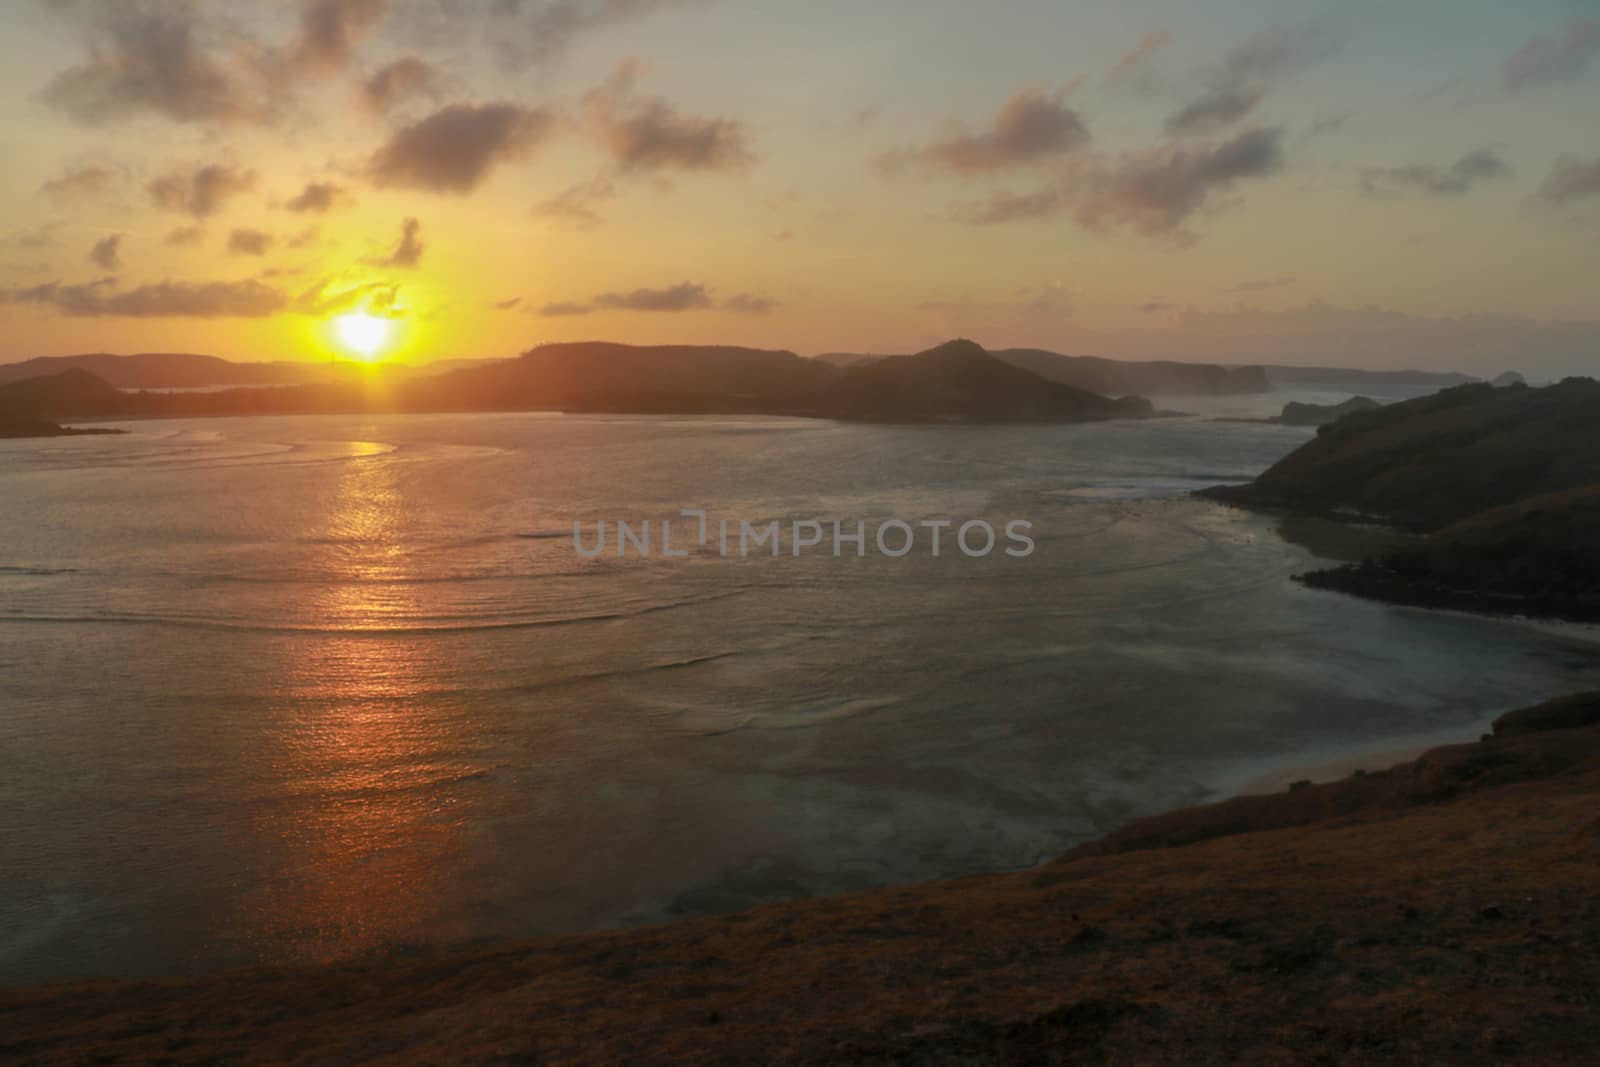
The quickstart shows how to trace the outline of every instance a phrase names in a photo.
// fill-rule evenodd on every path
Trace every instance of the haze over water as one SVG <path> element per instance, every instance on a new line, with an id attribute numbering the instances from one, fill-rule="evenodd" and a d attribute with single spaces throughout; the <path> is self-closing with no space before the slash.
<path id="1" fill-rule="evenodd" d="M 1187 498 L 1192 488 L 1251 477 L 1308 437 L 1310 431 L 1192 419 L 1010 428 L 860 426 L 781 420 L 503 416 L 268 418 L 131 423 L 132 437 L 0 442 L 0 983 L 200 971 L 250 962 L 345 958 L 411 946 L 648 922 L 784 898 L 1033 864 L 1138 815 L 1208 798 L 1258 768 L 1387 738 L 1474 730 L 1497 711 L 1600 683 L 1584 639 L 1492 621 L 1398 609 L 1303 589 L 1288 580 L 1317 561 L 1275 534 L 1274 521 Z M 732 519 L 1030 519 L 1039 548 L 1030 558 L 878 557 L 579 559 L 571 544 L 572 521 L 661 519 L 689 506 Z"/>

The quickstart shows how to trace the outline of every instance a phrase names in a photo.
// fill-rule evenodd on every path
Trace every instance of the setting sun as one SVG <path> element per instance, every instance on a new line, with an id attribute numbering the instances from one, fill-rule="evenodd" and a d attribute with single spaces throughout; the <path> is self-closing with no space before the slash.
<path id="1" fill-rule="evenodd" d="M 378 359 L 390 347 L 393 331 L 393 322 L 389 319 L 363 313 L 355 313 L 341 316 L 333 320 L 334 331 L 340 343 L 353 354 L 364 360 L 370 361 Z"/>

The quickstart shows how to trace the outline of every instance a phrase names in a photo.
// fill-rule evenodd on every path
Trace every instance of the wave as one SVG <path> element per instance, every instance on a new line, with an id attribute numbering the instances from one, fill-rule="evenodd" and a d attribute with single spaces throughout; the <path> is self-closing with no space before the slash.
<path id="1" fill-rule="evenodd" d="M 740 591 L 713 596 L 650 605 L 632 610 L 618 610 L 549 618 L 483 622 L 463 621 L 459 624 L 323 626 L 240 622 L 235 620 L 132 614 L 78 615 L 0 614 L 0 624 L 13 622 L 34 624 L 163 626 L 176 628 L 271 634 L 299 634 L 336 637 L 431 636 L 510 630 L 533 630 L 620 621 L 712 603 L 738 596 Z"/>

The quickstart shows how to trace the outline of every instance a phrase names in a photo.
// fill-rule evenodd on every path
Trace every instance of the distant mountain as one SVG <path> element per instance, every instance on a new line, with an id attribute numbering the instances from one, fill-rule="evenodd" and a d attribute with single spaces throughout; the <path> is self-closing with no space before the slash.
<path id="1" fill-rule="evenodd" d="M 1272 386 L 1261 367 L 1227 368 L 1219 365 L 1168 361 L 1140 362 L 1120 361 L 1088 356 L 1069 356 L 1038 349 L 1005 349 L 993 353 L 1000 359 L 1054 381 L 1104 395 L 1225 395 L 1258 394 L 1272 391 Z"/>
<path id="2" fill-rule="evenodd" d="M 1443 389 L 1479 381 L 1471 376 L 1453 372 L 1442 373 L 1410 370 L 1396 371 L 1379 371 L 1332 367 L 1311 367 L 1268 365 L 1261 368 L 1273 387 L 1287 389 L 1359 389 L 1380 391 L 1385 388 L 1413 389 L 1422 388 Z"/>
<path id="3" fill-rule="evenodd" d="M 1204 495 L 1236 504 L 1375 519 L 1424 536 L 1415 546 L 1362 564 L 1307 576 L 1308 583 L 1407 603 L 1600 619 L 1600 408 L 1600 384 L 1591 379 L 1570 379 L 1543 389 L 1475 384 L 1345 417 L 1322 428 L 1316 438 L 1268 470 L 1251 485 L 1213 488 Z"/>
<path id="4" fill-rule="evenodd" d="M 1126 361 L 1086 356 L 1071 356 L 1040 349 L 1018 348 L 991 351 L 994 357 L 1046 379 L 1105 396 L 1146 395 L 1235 395 L 1271 392 L 1273 387 L 1260 367 L 1227 368 L 1219 365 L 1168 361 Z M 858 366 L 896 357 L 843 352 L 818 355 L 815 359 L 843 367 Z"/>
<path id="5" fill-rule="evenodd" d="M 633 346 L 604 342 L 545 344 L 516 359 L 486 362 L 435 377 L 415 379 L 402 390 L 403 404 L 410 409 L 505 410 L 549 409 L 623 411 L 765 411 L 782 406 L 780 399 L 814 391 L 838 373 L 836 368 L 788 352 L 725 346 Z"/>
<path id="6" fill-rule="evenodd" d="M 1519 385 L 1526 385 L 1527 381 L 1521 373 L 1514 371 L 1505 371 L 1492 380 L 1491 384 L 1498 388 Z"/>
<path id="7" fill-rule="evenodd" d="M 151 353 L 124 355 L 97 353 L 58 357 L 39 357 L 16 363 L 0 364 L 0 383 L 35 378 L 68 370 L 87 371 L 111 385 L 127 389 L 162 389 L 260 385 L 300 384 L 328 378 L 327 364 L 310 363 L 240 363 L 205 354 Z"/>
<path id="8" fill-rule="evenodd" d="M 800 403 L 798 411 L 830 418 L 864 421 L 911 422 L 949 421 L 1004 422 L 1098 419 L 1151 415 L 1150 402 L 1137 396 L 1117 400 L 1049 380 L 1000 359 L 970 340 L 956 340 L 913 356 L 893 357 L 846 367 L 837 379 L 815 397 Z"/>

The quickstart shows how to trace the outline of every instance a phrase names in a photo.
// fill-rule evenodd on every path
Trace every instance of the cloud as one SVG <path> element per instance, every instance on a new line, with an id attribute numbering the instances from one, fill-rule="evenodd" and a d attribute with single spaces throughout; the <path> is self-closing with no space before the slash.
<path id="1" fill-rule="evenodd" d="M 413 217 L 408 217 L 403 221 L 401 239 L 389 255 L 372 261 L 373 266 L 410 269 L 416 267 L 420 262 L 425 246 L 420 237 L 421 224 L 419 220 Z"/>
<path id="2" fill-rule="evenodd" d="M 55 282 L 26 289 L 0 290 L 0 301 L 45 305 L 69 317 L 192 318 L 257 318 L 269 316 L 283 309 L 287 303 L 284 292 L 256 281 L 194 283 L 167 281 L 118 292 L 112 279 L 104 279 L 89 283 L 68 286 Z"/>
<path id="3" fill-rule="evenodd" d="M 388 282 L 368 282 L 328 292 L 338 279 L 326 276 L 297 296 L 290 307 L 295 313 L 315 318 L 324 318 L 360 309 L 372 314 L 391 313 L 398 298 L 399 286 Z"/>
<path id="4" fill-rule="evenodd" d="M 1253 35 L 1229 52 L 1211 78 L 1214 90 L 1237 92 L 1278 82 L 1296 75 L 1334 54 L 1339 49 L 1340 39 L 1326 26 L 1317 22 L 1303 22 L 1270 27 Z"/>
<path id="5" fill-rule="evenodd" d="M 1153 56 L 1170 41 L 1170 34 L 1165 30 L 1154 30 L 1144 34 L 1135 47 L 1122 56 L 1105 78 L 1105 85 L 1114 88 L 1125 88 L 1138 93 L 1150 92 L 1154 89 Z"/>
<path id="6" fill-rule="evenodd" d="M 1478 150 L 1466 154 L 1448 167 L 1442 168 L 1434 164 L 1412 164 L 1398 167 L 1368 169 L 1363 176 L 1363 184 L 1370 193 L 1387 186 L 1409 186 L 1429 195 L 1458 195 L 1467 193 L 1479 182 L 1506 176 L 1512 173 L 1511 166 L 1490 150 Z"/>
<path id="7" fill-rule="evenodd" d="M 712 301 L 706 286 L 686 282 L 666 288 L 640 288 L 625 292 L 610 292 L 597 295 L 592 302 L 595 307 L 606 309 L 651 312 L 677 312 L 712 307 Z"/>
<path id="8" fill-rule="evenodd" d="M 642 97 L 635 90 L 641 66 L 635 61 L 623 62 L 608 81 L 585 96 L 583 103 L 583 125 L 611 156 L 620 172 L 631 173 L 676 170 L 740 173 L 755 163 L 757 157 L 749 150 L 745 125 L 735 120 L 683 115 L 660 96 Z"/>
<path id="9" fill-rule="evenodd" d="M 430 63 L 418 57 L 408 56 L 385 65 L 362 82 L 360 91 L 362 100 L 369 109 L 383 114 L 410 96 L 429 91 L 437 83 L 437 71 Z"/>
<path id="10" fill-rule="evenodd" d="M 288 248 L 297 249 L 314 245 L 320 241 L 320 229 L 316 226 L 310 226 L 288 238 L 285 243 Z"/>
<path id="11" fill-rule="evenodd" d="M 555 302 L 545 304 L 538 310 L 538 314 L 545 317 L 557 317 L 580 316 L 590 314 L 593 309 L 589 306 L 584 304 L 571 302 Z"/>
<path id="12" fill-rule="evenodd" d="M 255 229 L 239 228 L 231 231 L 227 246 L 228 251 L 233 254 L 264 256 L 274 244 L 274 237 L 269 233 Z"/>
<path id="13" fill-rule="evenodd" d="M 348 64 L 359 41 L 380 23 L 386 12 L 387 0 L 302 0 L 300 36 L 291 53 L 292 64 L 298 72 L 309 74 L 325 74 L 340 71 Z"/>
<path id="14" fill-rule="evenodd" d="M 183 246 L 189 246 L 199 243 L 205 235 L 204 227 L 197 225 L 176 228 L 168 232 L 164 239 L 165 244 L 176 247 Z"/>
<path id="15" fill-rule="evenodd" d="M 197 218 L 209 217 L 220 211 L 228 199 L 250 191 L 255 187 L 257 176 L 254 171 L 242 171 L 225 165 L 211 164 L 190 170 L 177 169 L 148 183 L 147 190 L 154 204 L 161 210 L 189 214 Z"/>
<path id="16" fill-rule="evenodd" d="M 63 202 L 90 198 L 106 193 L 120 183 L 121 175 L 112 169 L 101 166 L 86 166 L 67 171 L 59 177 L 43 183 L 38 191 L 56 200 Z"/>
<path id="17" fill-rule="evenodd" d="M 1165 124 L 1167 132 L 1176 136 L 1185 136 L 1214 133 L 1231 125 L 1250 114 L 1264 96 L 1264 90 L 1257 89 L 1239 91 L 1223 90 L 1204 95 L 1168 117 Z"/>
<path id="18" fill-rule="evenodd" d="M 493 0 L 488 6 L 489 17 L 483 24 L 501 66 L 508 71 L 519 71 L 535 64 L 554 60 L 566 51 L 577 37 L 611 25 L 644 17 L 661 10 L 689 6 L 698 0 Z M 474 5 L 467 10 L 474 19 L 481 19 L 482 12 Z"/>
<path id="19" fill-rule="evenodd" d="M 594 209 L 594 205 L 615 196 L 615 186 L 603 174 L 588 181 L 572 185 L 555 196 L 536 205 L 533 210 L 534 216 L 564 221 L 581 230 L 590 230 L 602 225 L 604 220 Z"/>
<path id="20" fill-rule="evenodd" d="M 82 123 L 98 125 L 142 113 L 153 113 L 178 122 L 265 122 L 274 114 L 276 102 L 269 86 L 260 83 L 261 57 L 257 49 L 208 18 L 204 6 L 192 0 L 102 0 L 75 5 L 57 4 L 58 9 L 83 15 L 89 50 L 89 59 L 56 75 L 42 91 L 43 101 Z"/>
<path id="21" fill-rule="evenodd" d="M 744 314 L 755 315 L 765 315 L 780 306 L 780 302 L 774 299 L 746 293 L 739 293 L 724 300 L 721 306 L 728 311 Z"/>
<path id="22" fill-rule="evenodd" d="M 552 133 L 555 121 L 548 112 L 508 103 L 454 104 L 398 131 L 372 156 L 367 169 L 374 183 L 381 187 L 406 188 L 438 193 L 466 194 L 479 186 L 498 163 L 525 157 Z"/>
<path id="23" fill-rule="evenodd" d="M 1532 37 L 1508 57 L 1503 66 L 1503 85 L 1508 92 L 1517 92 L 1576 83 L 1583 78 L 1600 53 L 1600 21 L 1593 18 L 1574 18 L 1557 32 Z"/>
<path id="24" fill-rule="evenodd" d="M 1033 192 L 1020 194 L 1002 191 L 992 194 L 987 200 L 957 206 L 951 215 L 955 221 L 981 226 L 995 225 L 1018 221 L 1047 218 L 1058 214 L 1071 203 L 1065 186 L 1049 186 Z"/>
<path id="25" fill-rule="evenodd" d="M 1208 203 L 1213 194 L 1243 180 L 1268 176 L 1281 169 L 1283 162 L 1281 128 L 1249 128 L 1221 144 L 1203 147 L 1167 146 L 1124 158 L 1089 177 L 1074 209 L 1077 222 L 1090 229 L 1126 224 L 1145 236 L 1193 239 L 1184 229 L 1185 223 Z"/>
<path id="26" fill-rule="evenodd" d="M 1538 198 L 1552 205 L 1565 206 L 1580 200 L 1600 195 L 1600 157 L 1587 161 L 1568 156 L 1557 161 L 1539 191 Z"/>
<path id="27" fill-rule="evenodd" d="M 1087 143 L 1091 136 L 1079 115 L 1064 103 L 1065 91 L 1049 93 L 1037 88 L 1026 88 L 1008 98 L 986 131 L 974 134 L 953 123 L 946 137 L 923 147 L 889 154 L 884 163 L 891 169 L 907 159 L 959 174 L 974 174 L 1035 165 L 1053 160 Z"/>
<path id="28" fill-rule="evenodd" d="M 351 199 L 347 191 L 336 183 L 308 183 L 301 192 L 284 204 L 285 209 L 297 213 L 323 214 L 349 204 Z"/>
<path id="29" fill-rule="evenodd" d="M 94 244 L 88 256 L 89 261 L 107 271 L 115 271 L 120 267 L 119 247 L 124 235 L 114 234 L 101 239 Z"/>
<path id="30" fill-rule="evenodd" d="M 491 307 L 496 310 L 505 311 L 510 311 L 519 307 L 522 303 L 522 297 L 516 297 L 509 299 L 491 302 Z"/>

